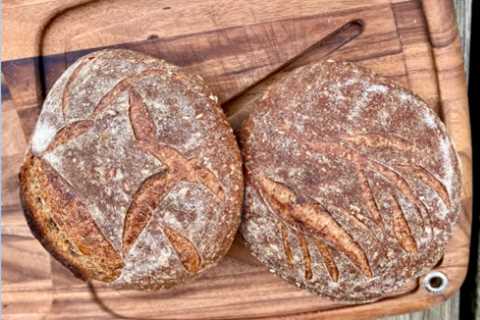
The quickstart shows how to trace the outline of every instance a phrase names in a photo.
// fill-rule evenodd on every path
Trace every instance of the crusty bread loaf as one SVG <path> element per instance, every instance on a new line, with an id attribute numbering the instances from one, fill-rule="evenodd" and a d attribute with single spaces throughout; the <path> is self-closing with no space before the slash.
<path id="1" fill-rule="evenodd" d="M 66 70 L 54 85 L 45 101 L 32 138 L 31 146 L 20 172 L 21 192 L 27 219 L 33 232 L 49 252 L 81 278 L 102 280 L 121 287 L 153 289 L 172 286 L 196 275 L 217 262 L 229 249 L 239 224 L 243 189 L 240 154 L 232 131 L 214 96 L 200 77 L 187 75 L 168 63 L 136 52 L 124 50 L 104 50 L 83 57 Z"/>
<path id="2" fill-rule="evenodd" d="M 316 293 L 335 299 L 356 302 L 370 301 L 392 294 L 408 281 L 424 274 L 434 267 L 442 256 L 445 244 L 460 213 L 460 172 L 456 153 L 441 121 L 420 98 L 395 84 L 353 64 L 329 61 L 296 69 L 286 78 L 271 86 L 241 128 L 241 146 L 246 168 L 246 189 L 245 210 L 240 231 L 254 255 L 278 275 Z"/>

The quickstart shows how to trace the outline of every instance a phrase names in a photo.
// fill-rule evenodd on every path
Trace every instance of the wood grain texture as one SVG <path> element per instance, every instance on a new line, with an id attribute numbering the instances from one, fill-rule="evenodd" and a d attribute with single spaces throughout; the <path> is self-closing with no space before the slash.
<path id="1" fill-rule="evenodd" d="M 460 297 L 460 293 L 458 292 L 445 302 L 429 310 L 396 316 L 381 318 L 384 320 L 428 320 L 432 319 L 447 320 L 455 320 L 459 319 Z M 467 81 L 468 78 L 470 51 L 471 17 L 472 13 L 472 0 L 455 0 L 454 2 L 459 34 L 461 39 L 461 45 L 463 50 L 464 62 L 464 68 L 467 74 Z"/>
<path id="2" fill-rule="evenodd" d="M 471 160 L 467 105 L 461 53 L 450 0 L 424 0 L 425 7 L 417 0 L 330 1 L 324 0 L 282 0 L 267 2 L 214 0 L 178 1 L 173 4 L 167 1 L 79 0 L 6 0 L 3 7 L 4 37 L 2 73 L 5 77 L 2 89 L 6 97 L 3 108 L 3 188 L 2 221 L 4 245 L 3 274 L 3 310 L 5 319 L 117 319 L 121 316 L 152 319 L 271 318 L 308 319 L 364 319 L 428 308 L 445 300 L 455 292 L 464 278 L 467 263 L 471 214 Z M 225 101 L 240 93 L 292 58 L 353 19 L 364 19 L 366 27 L 359 36 L 328 54 L 330 58 L 355 61 L 414 90 L 442 115 L 453 138 L 463 164 L 465 184 L 465 215 L 461 217 L 442 263 L 437 269 L 449 275 L 450 285 L 444 295 L 431 295 L 420 286 L 405 288 L 404 295 L 372 304 L 343 308 L 337 303 L 311 295 L 285 283 L 272 275 L 247 253 L 244 247 L 237 242 L 219 266 L 197 280 L 177 289 L 152 293 L 113 290 L 96 283 L 91 286 L 73 278 L 69 272 L 52 260 L 31 235 L 25 223 L 18 198 L 18 168 L 38 114 L 44 91 L 76 58 L 99 47 L 118 46 L 134 49 L 167 59 L 203 76 Z M 445 305 L 428 313 L 418 313 L 413 316 L 431 318 L 455 310 L 455 303 Z M 314 50 L 306 63 L 325 57 L 326 47 L 343 40 L 336 38 Z M 36 261 L 33 266 L 26 261 Z"/>

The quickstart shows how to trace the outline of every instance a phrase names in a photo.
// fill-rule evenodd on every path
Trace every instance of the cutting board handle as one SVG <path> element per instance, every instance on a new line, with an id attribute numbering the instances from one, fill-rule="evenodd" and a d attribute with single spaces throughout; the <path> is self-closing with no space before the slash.
<path id="1" fill-rule="evenodd" d="M 472 163 L 470 127 L 469 122 L 459 121 L 459 119 L 469 119 L 469 107 L 466 89 L 466 82 L 463 59 L 459 35 L 457 31 L 457 26 L 453 1 L 424 0 L 422 3 L 428 26 L 439 88 L 441 104 L 441 114 L 461 160 L 464 173 L 471 173 Z M 471 175 L 463 174 L 464 185 L 469 186 L 464 190 L 466 199 L 471 199 L 472 193 Z M 466 203 L 467 210 L 470 210 L 471 203 Z M 470 228 L 466 231 L 470 234 Z"/>

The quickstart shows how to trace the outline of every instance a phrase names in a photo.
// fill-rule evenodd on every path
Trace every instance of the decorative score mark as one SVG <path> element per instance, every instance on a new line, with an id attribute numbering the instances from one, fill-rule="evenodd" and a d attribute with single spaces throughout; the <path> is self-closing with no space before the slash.
<path id="1" fill-rule="evenodd" d="M 306 234 L 315 239 L 322 238 L 326 240 L 330 243 L 340 252 L 347 256 L 362 274 L 368 277 L 372 277 L 372 272 L 368 263 L 367 257 L 361 248 L 351 237 L 320 204 L 310 199 L 306 201 L 299 201 L 296 195 L 288 188 L 280 183 L 275 182 L 265 177 L 256 177 L 254 182 L 262 197 L 268 205 L 273 213 L 277 214 L 281 221 L 280 232 L 283 238 L 284 250 L 290 265 L 293 265 L 291 249 L 287 237 L 289 229 L 294 229 L 300 244 L 304 258 L 305 272 L 305 278 L 308 279 L 312 278 L 311 257 L 304 236 Z M 325 264 L 332 278 L 338 278 L 336 267 L 334 269 L 331 264 L 332 258 L 330 252 L 320 243 L 320 252 L 324 258 Z"/>
<path id="2" fill-rule="evenodd" d="M 156 127 L 150 116 L 141 96 L 134 88 L 133 83 L 142 78 L 149 75 L 160 75 L 165 72 L 160 69 L 151 69 L 121 80 L 109 91 L 101 99 L 87 119 L 74 122 L 62 128 L 48 147 L 46 152 L 49 152 L 61 145 L 83 134 L 94 127 L 96 117 L 105 110 L 111 107 L 119 95 L 127 91 L 129 96 L 129 117 L 137 145 L 145 152 L 151 154 L 167 166 L 166 171 L 157 173 L 147 178 L 133 195 L 133 199 L 126 213 L 122 238 L 123 246 L 123 256 L 127 254 L 144 228 L 148 225 L 154 211 L 177 183 L 183 181 L 202 184 L 211 192 L 219 203 L 223 203 L 225 197 L 222 185 L 214 173 L 205 167 L 196 159 L 188 159 L 175 149 L 159 142 L 156 137 Z M 177 231 L 163 224 L 163 232 L 170 242 L 185 269 L 189 272 L 196 273 L 201 267 L 201 259 L 200 255 L 192 242 Z M 65 116 L 69 108 L 69 97 L 66 93 L 86 63 L 95 59 L 90 59 L 79 64 L 67 81 L 66 88 L 62 97 L 62 111 Z"/>
<path id="3" fill-rule="evenodd" d="M 145 152 L 155 157 L 167 166 L 166 172 L 154 175 L 147 179 L 134 194 L 132 203 L 127 212 L 125 219 L 123 238 L 123 244 L 124 254 L 128 253 L 141 232 L 145 228 L 152 216 L 154 211 L 171 189 L 181 181 L 202 184 L 212 193 L 219 202 L 224 202 L 224 194 L 223 189 L 218 179 L 211 171 L 204 167 L 195 159 L 188 159 L 175 149 L 159 142 L 156 137 L 156 127 L 141 96 L 131 85 L 128 89 L 129 95 L 129 115 L 135 137 L 140 148 Z M 198 271 L 201 266 L 201 258 L 193 243 L 177 231 L 164 225 L 163 230 L 186 270 L 193 273 Z"/>
<path id="4" fill-rule="evenodd" d="M 402 173 L 407 172 L 419 180 L 427 187 L 434 191 L 447 207 L 450 207 L 449 195 L 444 185 L 426 169 L 416 164 L 405 163 L 395 164 L 393 168 L 356 150 L 356 148 L 373 147 L 387 147 L 406 153 L 420 154 L 416 147 L 396 137 L 388 138 L 373 134 L 367 134 L 354 137 L 340 137 L 336 142 L 306 142 L 300 147 L 313 151 L 334 156 L 338 159 L 343 159 L 353 163 L 356 170 L 362 198 L 369 216 L 362 215 L 362 220 L 369 220 L 379 226 L 385 233 L 384 222 L 370 182 L 365 172 L 375 172 L 391 185 L 392 190 L 383 190 L 388 193 L 388 202 L 392 215 L 393 234 L 402 250 L 409 254 L 415 254 L 418 250 L 417 244 L 398 199 L 398 193 L 412 203 L 420 215 L 421 226 L 426 233 L 428 228 L 432 228 L 430 218 L 431 210 L 419 199 Z M 281 221 L 276 224 L 283 242 L 284 252 L 289 266 L 293 267 L 293 250 L 289 243 L 288 235 L 290 230 L 295 233 L 303 256 L 304 274 L 306 280 L 312 279 L 311 257 L 305 236 L 312 238 L 322 258 L 326 270 L 333 281 L 338 281 L 340 275 L 332 253 L 332 249 L 346 256 L 361 274 L 369 278 L 373 277 L 373 273 L 365 252 L 342 227 L 333 217 L 327 209 L 315 200 L 305 196 L 299 197 L 287 186 L 264 176 L 253 176 L 253 183 L 266 204 L 270 209 Z M 365 225 L 358 217 L 352 213 L 339 209 L 342 214 L 348 215 L 356 225 Z M 299 137 L 295 137 L 297 141 L 303 141 Z"/>

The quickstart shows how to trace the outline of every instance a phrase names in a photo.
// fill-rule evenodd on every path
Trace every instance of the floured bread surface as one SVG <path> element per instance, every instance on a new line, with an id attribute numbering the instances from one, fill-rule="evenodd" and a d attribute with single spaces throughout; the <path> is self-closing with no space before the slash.
<path id="1" fill-rule="evenodd" d="M 103 50 L 83 57 L 65 71 L 55 84 L 47 97 L 32 137 L 31 147 L 20 173 L 21 191 L 27 219 L 35 235 L 52 254 L 77 275 L 85 279 L 99 279 L 122 287 L 145 288 L 152 289 L 171 286 L 190 278 L 216 263 L 229 249 L 239 224 L 243 187 L 240 154 L 232 132 L 214 96 L 200 77 L 187 75 L 166 62 L 128 50 Z"/>
<path id="2" fill-rule="evenodd" d="M 241 227 L 242 234 L 254 255 L 278 275 L 313 292 L 339 300 L 364 302 L 374 300 L 393 293 L 404 285 L 406 281 L 424 274 L 434 267 L 441 257 L 446 243 L 461 211 L 460 198 L 461 181 L 457 156 L 443 124 L 421 99 L 410 92 L 353 64 L 329 61 L 296 69 L 285 79 L 269 88 L 243 126 L 241 132 L 241 146 L 246 168 L 246 193 L 244 218 Z"/>

